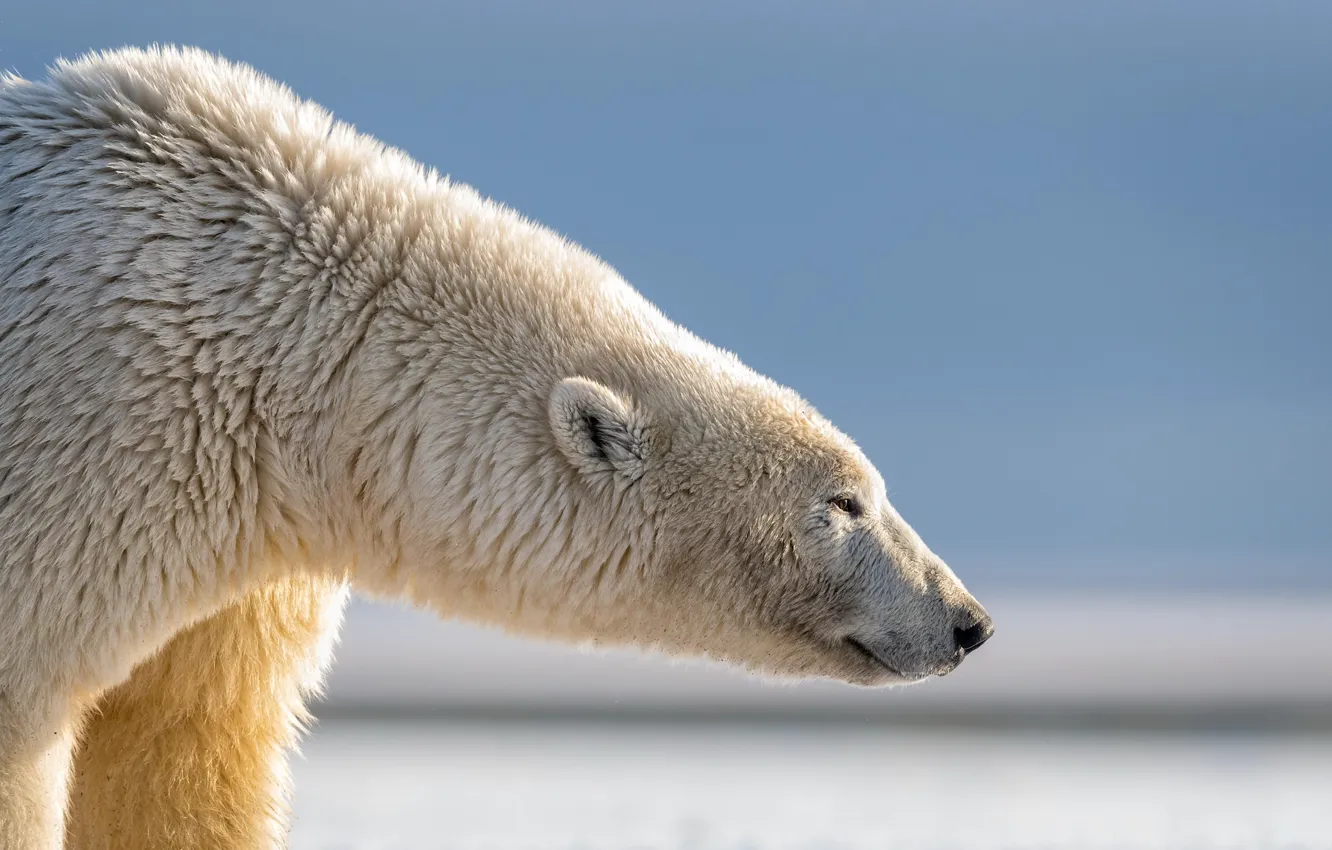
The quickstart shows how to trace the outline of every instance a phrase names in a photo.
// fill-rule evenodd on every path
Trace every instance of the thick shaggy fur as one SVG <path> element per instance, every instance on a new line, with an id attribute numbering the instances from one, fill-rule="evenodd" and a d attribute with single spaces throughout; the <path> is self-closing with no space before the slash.
<path id="1" fill-rule="evenodd" d="M 348 586 L 546 638 L 628 644 L 723 658 L 763 673 L 884 684 L 948 672 L 966 655 L 958 634 L 989 636 L 985 613 L 886 502 L 882 480 L 855 446 L 800 399 L 666 320 L 596 257 L 346 127 L 259 74 L 194 50 L 101 53 L 55 67 L 46 81 L 0 78 L 0 847 L 271 848 L 283 843 L 285 759 L 328 658 Z"/>

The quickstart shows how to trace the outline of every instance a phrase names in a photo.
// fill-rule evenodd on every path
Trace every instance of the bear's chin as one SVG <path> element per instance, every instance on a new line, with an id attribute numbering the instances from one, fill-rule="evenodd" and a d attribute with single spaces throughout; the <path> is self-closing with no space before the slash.
<path id="1" fill-rule="evenodd" d="M 902 672 L 857 641 L 849 639 L 831 644 L 821 644 L 811 652 L 778 661 L 770 657 L 759 661 L 725 656 L 718 659 L 730 666 L 743 668 L 749 673 L 772 683 L 793 685 L 813 680 L 832 681 L 860 688 L 881 688 L 905 686 L 919 683 L 935 675 L 945 675 L 949 670 L 918 672 Z"/>

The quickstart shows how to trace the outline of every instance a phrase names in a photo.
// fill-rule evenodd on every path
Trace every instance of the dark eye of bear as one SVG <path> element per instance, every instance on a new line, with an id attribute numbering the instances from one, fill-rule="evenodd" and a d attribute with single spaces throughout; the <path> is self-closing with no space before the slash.
<path id="1" fill-rule="evenodd" d="M 862 512 L 861 504 L 853 497 L 843 496 L 832 499 L 831 503 L 834 508 L 853 517 L 859 517 Z"/>

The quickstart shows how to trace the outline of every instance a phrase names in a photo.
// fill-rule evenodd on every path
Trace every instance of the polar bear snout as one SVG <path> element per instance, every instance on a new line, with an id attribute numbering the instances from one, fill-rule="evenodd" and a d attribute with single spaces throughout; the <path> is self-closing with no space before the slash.
<path id="1" fill-rule="evenodd" d="M 976 599 L 964 591 L 964 601 L 945 607 L 948 619 L 945 627 L 951 626 L 950 639 L 946 637 L 940 651 L 947 656 L 932 672 L 936 675 L 943 676 L 953 671 L 970 655 L 976 651 L 993 636 L 995 629 L 993 620 Z"/>
<path id="2" fill-rule="evenodd" d="M 930 618 L 932 625 L 921 622 L 867 628 L 860 633 L 846 637 L 843 642 L 860 661 L 877 671 L 865 678 L 851 679 L 869 684 L 911 683 L 933 676 L 946 676 L 991 638 L 995 630 L 992 618 L 972 599 L 964 607 L 938 606 Z"/>
<path id="3" fill-rule="evenodd" d="M 930 553 L 917 551 L 893 559 L 895 565 L 891 573 L 898 581 L 875 586 L 868 595 L 869 604 L 853 617 L 843 639 L 845 648 L 857 659 L 858 675 L 850 680 L 871 685 L 917 682 L 932 676 L 947 676 L 995 634 L 994 620 L 975 597 L 965 589 L 944 563 Z"/>
<path id="4" fill-rule="evenodd" d="M 953 634 L 955 643 L 959 651 L 965 655 L 975 652 L 994 634 L 994 628 L 992 618 L 987 614 L 982 614 L 968 626 L 955 626 Z"/>

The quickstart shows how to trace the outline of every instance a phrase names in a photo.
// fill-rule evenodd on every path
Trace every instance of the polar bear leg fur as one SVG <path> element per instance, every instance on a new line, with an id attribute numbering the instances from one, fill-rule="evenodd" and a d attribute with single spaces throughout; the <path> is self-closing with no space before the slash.
<path id="1" fill-rule="evenodd" d="M 318 687 L 338 629 L 347 592 L 341 581 L 298 577 L 270 584 L 174 637 L 161 652 L 137 667 L 130 678 L 103 696 L 88 717 L 75 759 L 69 808 L 67 847 L 73 850 L 151 850 L 170 848 L 257 850 L 285 846 L 287 778 L 286 754 L 295 744 L 306 718 L 305 698 Z"/>
<path id="2" fill-rule="evenodd" d="M 65 723 L 29 736 L 32 746 L 11 749 L 12 756 L 0 765 L 0 848 L 23 848 L 27 850 L 58 850 L 62 847 L 63 815 L 67 793 L 67 780 L 75 737 L 73 724 Z"/>

